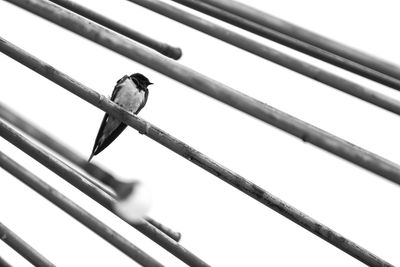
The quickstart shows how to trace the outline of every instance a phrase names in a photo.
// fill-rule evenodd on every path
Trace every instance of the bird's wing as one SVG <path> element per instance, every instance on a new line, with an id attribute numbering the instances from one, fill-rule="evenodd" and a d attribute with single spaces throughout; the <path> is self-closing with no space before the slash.
<path id="1" fill-rule="evenodd" d="M 143 107 L 144 107 L 147 102 L 148 97 L 149 93 L 148 89 L 146 88 L 144 89 L 145 93 L 143 101 L 141 102 L 139 107 L 138 108 L 134 113 L 134 114 L 138 114 Z M 137 87 L 139 87 L 140 86 L 138 81 L 133 77 L 130 77 L 133 82 L 134 82 Z"/>
<path id="2" fill-rule="evenodd" d="M 101 137 L 103 136 L 103 132 L 105 127 L 108 116 L 108 114 L 106 114 L 103 119 L 103 121 L 100 127 L 99 132 L 96 138 L 91 157 L 100 153 L 101 152 L 113 142 L 123 131 L 127 126 L 126 124 L 122 123 L 120 123 L 116 129 L 109 135 L 105 138 L 103 142 L 99 142 Z"/>
<path id="3" fill-rule="evenodd" d="M 126 75 L 124 76 L 120 79 L 117 82 L 116 86 L 115 86 L 111 96 L 111 101 L 114 101 L 116 96 L 118 92 L 121 88 L 121 86 L 120 86 L 125 80 L 130 78 L 130 77 Z"/>
<path id="4" fill-rule="evenodd" d="M 146 88 L 144 98 L 139 107 L 135 113 L 136 114 L 138 114 L 143 107 L 144 107 L 147 102 L 148 97 L 149 93 L 149 92 Z"/>
<path id="5" fill-rule="evenodd" d="M 109 115 L 106 113 L 104 116 L 97 135 L 95 141 L 91 156 L 90 157 L 89 161 L 95 155 L 96 155 L 102 151 L 113 141 L 119 136 L 126 127 L 126 125 L 122 123 L 120 123 L 118 127 L 101 143 L 99 142 L 104 133 L 104 129 L 107 123 L 108 118 L 109 120 Z M 122 84 L 129 76 L 126 75 L 119 80 L 118 80 L 116 85 L 112 93 L 111 99 L 113 102 L 118 92 L 121 88 L 120 84 Z"/>

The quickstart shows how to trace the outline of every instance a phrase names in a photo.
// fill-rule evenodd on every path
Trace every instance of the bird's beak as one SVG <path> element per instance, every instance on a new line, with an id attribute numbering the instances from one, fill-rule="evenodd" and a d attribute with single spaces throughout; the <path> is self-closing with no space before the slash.
<path id="1" fill-rule="evenodd" d="M 153 85 L 155 83 L 151 83 L 150 81 L 149 85 Z"/>

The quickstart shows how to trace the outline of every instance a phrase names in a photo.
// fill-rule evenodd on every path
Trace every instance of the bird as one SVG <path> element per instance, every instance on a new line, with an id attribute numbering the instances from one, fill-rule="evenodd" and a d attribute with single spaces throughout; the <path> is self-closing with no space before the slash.
<path id="1" fill-rule="evenodd" d="M 129 112 L 136 115 L 140 112 L 147 102 L 149 91 L 147 87 L 152 84 L 147 77 L 139 73 L 135 73 L 129 76 L 125 75 L 120 79 L 117 82 L 112 93 L 111 100 Z M 96 137 L 93 149 L 88 161 L 89 163 L 93 156 L 98 154 L 111 144 L 124 130 L 128 126 L 112 116 L 111 116 L 106 113 L 103 119 Z"/>

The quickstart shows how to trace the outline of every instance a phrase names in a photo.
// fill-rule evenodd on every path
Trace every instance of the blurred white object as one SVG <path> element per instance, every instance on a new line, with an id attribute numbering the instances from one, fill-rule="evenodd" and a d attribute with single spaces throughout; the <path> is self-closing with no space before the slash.
<path id="1" fill-rule="evenodd" d="M 131 222 L 140 222 L 146 215 L 150 209 L 151 205 L 151 194 L 149 189 L 142 183 L 138 181 L 134 181 L 132 182 L 125 182 L 120 185 L 116 191 L 118 197 L 116 203 L 115 201 L 114 209 L 118 215 L 119 215 Z"/>

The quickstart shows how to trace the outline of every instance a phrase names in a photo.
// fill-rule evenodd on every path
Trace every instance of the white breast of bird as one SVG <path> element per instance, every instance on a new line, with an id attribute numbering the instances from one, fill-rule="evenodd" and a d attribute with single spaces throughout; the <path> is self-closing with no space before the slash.
<path id="1" fill-rule="evenodd" d="M 119 85 L 121 88 L 116 96 L 114 100 L 114 102 L 118 104 L 128 111 L 132 113 L 136 112 L 140 106 L 143 101 L 145 96 L 145 92 L 143 91 L 139 91 L 137 88 L 136 84 L 130 79 L 126 79 Z"/>

